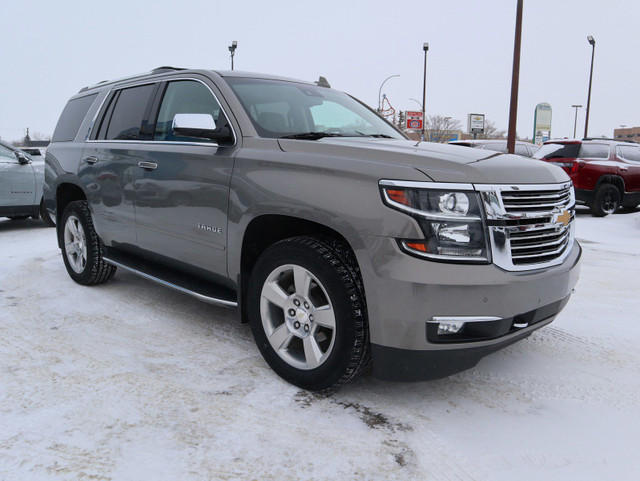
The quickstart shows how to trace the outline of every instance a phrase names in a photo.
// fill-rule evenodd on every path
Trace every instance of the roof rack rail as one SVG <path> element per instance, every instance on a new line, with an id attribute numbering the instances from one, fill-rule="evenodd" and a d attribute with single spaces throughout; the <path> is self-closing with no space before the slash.
<path id="1" fill-rule="evenodd" d="M 162 66 L 156 68 L 152 70 L 152 73 L 160 73 L 168 71 L 176 71 L 185 70 L 185 68 L 176 67 L 168 66 Z"/>
<path id="2" fill-rule="evenodd" d="M 632 143 L 638 143 L 637 141 L 628 139 L 617 138 L 595 137 L 586 137 L 581 140 L 586 141 L 596 141 L 600 140 L 605 141 L 623 142 Z"/>
<path id="3" fill-rule="evenodd" d="M 174 67 L 168 66 L 161 66 L 150 71 L 133 75 L 115 79 L 109 80 L 104 80 L 97 83 L 93 85 L 84 87 L 78 92 L 81 93 L 101 85 L 134 79 L 140 77 L 172 71 L 176 71 L 185 70 L 185 68 Z"/>

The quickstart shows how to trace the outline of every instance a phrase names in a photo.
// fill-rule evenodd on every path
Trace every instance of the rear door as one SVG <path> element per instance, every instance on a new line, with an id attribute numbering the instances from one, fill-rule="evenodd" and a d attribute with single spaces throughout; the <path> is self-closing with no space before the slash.
<path id="1" fill-rule="evenodd" d="M 138 164 L 149 160 L 143 148 L 143 141 L 149 139 L 149 134 L 146 130 L 146 122 L 158 83 L 147 83 L 113 90 L 108 96 L 83 152 L 79 173 L 84 182 L 92 209 L 95 228 L 105 245 L 123 247 L 136 245 L 134 190 L 134 181 L 139 169 Z"/>
<path id="2" fill-rule="evenodd" d="M 616 147 L 616 154 L 620 162 L 619 171 L 625 182 L 625 188 L 626 192 L 640 192 L 640 146 L 634 145 L 621 145 Z"/>
<path id="3" fill-rule="evenodd" d="M 214 91 L 216 86 L 205 78 L 179 78 L 164 82 L 158 94 L 160 100 L 153 111 L 157 111 L 153 139 L 145 143 L 143 156 L 149 161 L 148 168 L 138 168 L 134 185 L 136 218 L 139 246 L 148 252 L 220 275 L 226 276 L 227 214 L 229 187 L 237 145 L 221 146 L 210 140 L 177 136 L 173 133 L 172 122 L 176 114 L 211 114 L 218 127 L 228 122 Z"/>
<path id="4" fill-rule="evenodd" d="M 21 164 L 18 161 L 14 151 L 0 144 L 0 215 L 4 210 L 7 216 L 14 212 L 16 207 L 24 208 L 19 212 L 29 213 L 35 201 L 36 185 L 36 181 L 33 167 L 31 163 Z"/>

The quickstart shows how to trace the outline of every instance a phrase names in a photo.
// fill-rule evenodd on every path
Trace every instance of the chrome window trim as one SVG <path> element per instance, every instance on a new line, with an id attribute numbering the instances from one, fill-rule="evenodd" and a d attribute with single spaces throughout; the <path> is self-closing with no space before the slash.
<path id="1" fill-rule="evenodd" d="M 201 80 L 193 77 L 169 77 L 165 78 L 159 78 L 151 80 L 147 80 L 124 85 L 118 85 L 109 89 L 98 110 L 95 115 L 85 139 L 85 143 L 152 143 L 160 145 L 168 144 L 173 145 L 183 145 L 200 146 L 221 147 L 217 142 L 190 142 L 178 141 L 134 140 L 110 140 L 102 139 L 90 140 L 93 128 L 98 116 L 101 112 L 105 101 L 110 96 L 113 91 L 136 87 L 145 85 L 156 84 L 163 82 L 184 81 L 195 81 L 201 83 L 208 89 L 215 99 L 224 115 L 228 119 L 234 140 L 233 144 L 224 147 L 234 147 L 237 145 L 238 137 L 230 117 L 227 113 L 219 99 L 211 87 Z"/>

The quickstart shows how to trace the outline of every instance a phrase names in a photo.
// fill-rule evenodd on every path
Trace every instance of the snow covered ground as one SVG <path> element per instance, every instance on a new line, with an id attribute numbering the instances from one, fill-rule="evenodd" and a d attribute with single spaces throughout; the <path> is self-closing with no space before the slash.
<path id="1" fill-rule="evenodd" d="M 55 240 L 55 232 L 34 221 L 0 221 L 0 480 L 200 480 L 219 479 L 506 480 L 640 480 L 637 458 L 640 440 L 640 211 L 596 219 L 581 210 L 576 227 L 584 249 L 581 278 L 571 302 L 555 322 L 522 341 L 485 359 L 474 369 L 441 381 L 405 384 L 378 381 L 368 375 L 330 396 L 311 395 L 283 382 L 266 366 L 253 343 L 249 327 L 237 324 L 233 310 L 218 309 L 121 271 L 106 285 L 90 288 L 75 285 L 66 273 Z"/>

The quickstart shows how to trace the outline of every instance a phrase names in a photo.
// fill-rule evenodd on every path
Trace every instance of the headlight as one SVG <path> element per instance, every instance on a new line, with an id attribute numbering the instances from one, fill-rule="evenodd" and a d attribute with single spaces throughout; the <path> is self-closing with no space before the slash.
<path id="1" fill-rule="evenodd" d="M 406 213 L 415 218 L 423 232 L 425 239 L 400 239 L 399 243 L 404 250 L 411 254 L 438 260 L 488 263 L 490 259 L 484 217 L 479 194 L 470 186 L 456 185 L 448 189 L 446 184 L 434 184 L 434 188 L 413 188 L 390 181 L 381 181 L 380 185 L 383 199 L 388 206 Z"/>

